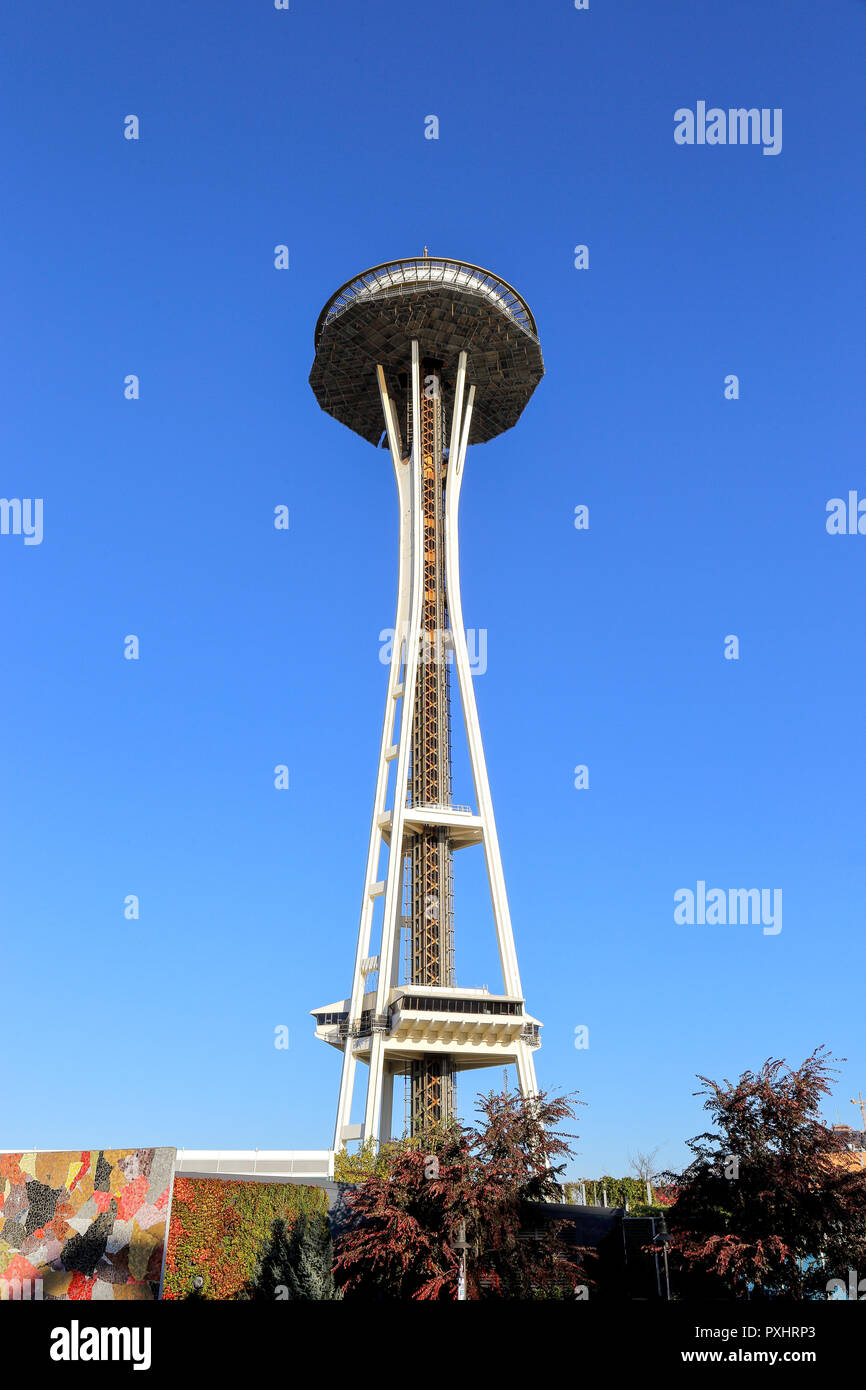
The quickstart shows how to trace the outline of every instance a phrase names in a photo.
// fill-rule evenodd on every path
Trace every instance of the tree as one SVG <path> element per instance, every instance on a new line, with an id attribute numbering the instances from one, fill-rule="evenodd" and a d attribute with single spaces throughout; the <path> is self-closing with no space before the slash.
<path id="1" fill-rule="evenodd" d="M 529 1100 L 505 1091 L 497 1094 L 491 1091 L 476 1106 L 482 1117 L 474 1138 L 473 1149 L 477 1164 L 475 1243 L 475 1283 L 491 1297 L 522 1298 L 574 1292 L 575 1287 L 585 1276 L 564 1239 L 564 1223 L 546 1222 L 527 1240 L 526 1226 L 533 1218 L 530 1204 L 556 1203 L 561 1200 L 558 1180 L 573 1152 L 568 1141 L 577 1135 L 557 1132 L 556 1126 L 575 1117 L 575 1097 L 554 1097 L 543 1093 Z"/>
<path id="2" fill-rule="evenodd" d="M 629 1164 L 636 1178 L 643 1183 L 652 1182 L 656 1172 L 656 1158 L 659 1151 L 657 1147 L 650 1152 L 638 1151 L 634 1154 L 629 1153 Z"/>
<path id="3" fill-rule="evenodd" d="M 581 1274 L 555 1223 L 545 1223 L 527 1240 L 526 1221 L 530 1204 L 557 1199 L 557 1159 L 570 1153 L 568 1137 L 554 1132 L 552 1127 L 575 1113 L 571 1099 L 541 1096 L 528 1101 L 509 1093 L 480 1098 L 481 1124 L 472 1129 L 452 1123 L 428 1129 L 420 1140 L 392 1146 L 387 1173 L 371 1172 L 348 1197 L 349 1219 L 338 1246 L 335 1274 L 349 1294 L 402 1299 L 456 1299 L 460 1257 L 454 1243 L 463 1230 L 468 1244 L 468 1292 L 470 1297 L 535 1297 L 539 1290 L 556 1284 L 573 1290 Z"/>
<path id="4" fill-rule="evenodd" d="M 847 1171 L 833 1160 L 842 1147 L 839 1138 L 821 1120 L 818 1105 L 831 1088 L 832 1058 L 821 1046 L 794 1071 L 781 1059 L 768 1059 L 757 1073 L 746 1071 L 735 1084 L 701 1077 L 704 1106 L 712 1115 L 717 1131 L 700 1134 L 688 1142 L 694 1158 L 684 1173 L 663 1175 L 673 1182 L 677 1196 L 667 1215 L 671 1238 L 670 1250 L 682 1266 L 684 1293 L 696 1296 L 805 1298 L 824 1295 L 829 1277 L 844 1276 L 849 1266 L 866 1269 L 866 1174 Z"/>
<path id="5" fill-rule="evenodd" d="M 333 1247 L 326 1216 L 301 1212 L 288 1230 L 283 1219 L 274 1219 L 268 1242 L 262 1253 L 249 1287 L 248 1296 L 256 1301 L 292 1300 L 311 1301 L 331 1300 L 335 1298 L 333 1275 Z"/>
<path id="6" fill-rule="evenodd" d="M 364 1180 L 372 1174 L 384 1175 L 390 1167 L 392 1144 L 378 1145 L 372 1137 L 363 1141 L 357 1150 L 350 1153 L 345 1147 L 335 1152 L 334 1167 L 334 1177 L 337 1182 L 357 1183 Z"/>
<path id="7" fill-rule="evenodd" d="M 383 1176 L 387 1175 L 397 1155 L 407 1148 L 425 1148 L 420 1137 L 410 1137 L 378 1143 L 372 1136 L 362 1141 L 356 1150 L 349 1152 L 345 1147 L 335 1152 L 334 1167 L 334 1177 L 337 1182 L 356 1183 L 364 1181 L 372 1174 Z"/>

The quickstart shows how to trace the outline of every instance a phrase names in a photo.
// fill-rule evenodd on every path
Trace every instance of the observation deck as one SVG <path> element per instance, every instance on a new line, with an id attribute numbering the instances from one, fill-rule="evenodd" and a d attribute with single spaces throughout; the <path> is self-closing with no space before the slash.
<path id="1" fill-rule="evenodd" d="M 545 371 L 535 320 L 525 300 L 509 284 L 483 268 L 457 260 L 433 257 L 389 261 L 363 272 L 342 286 L 323 308 L 315 329 L 315 360 L 308 380 L 322 409 L 376 446 L 382 437 L 382 409 L 375 368 L 381 364 L 399 418 L 404 418 L 407 399 L 407 346 L 412 339 L 418 340 L 422 358 L 439 363 L 445 408 L 451 413 L 459 352 L 468 352 L 467 380 L 477 388 L 468 444 L 485 443 L 515 424 Z"/>

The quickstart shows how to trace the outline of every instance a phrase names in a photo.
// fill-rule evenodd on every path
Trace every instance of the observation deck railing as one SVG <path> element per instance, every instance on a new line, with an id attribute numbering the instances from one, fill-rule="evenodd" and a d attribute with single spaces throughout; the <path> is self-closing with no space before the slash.
<path id="1" fill-rule="evenodd" d="M 383 263 L 363 272 L 342 286 L 325 307 L 317 323 L 314 341 L 317 347 L 323 329 L 360 298 L 391 290 L 420 285 L 451 286 L 481 293 L 492 300 L 519 325 L 534 336 L 538 336 L 535 320 L 527 304 L 509 284 L 482 267 L 456 260 L 434 257 L 418 257 Z"/>

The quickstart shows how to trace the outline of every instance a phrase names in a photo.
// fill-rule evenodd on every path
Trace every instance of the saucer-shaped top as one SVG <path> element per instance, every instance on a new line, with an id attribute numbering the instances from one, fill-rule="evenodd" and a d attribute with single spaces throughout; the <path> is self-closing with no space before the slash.
<path id="1" fill-rule="evenodd" d="M 421 357 L 439 370 L 446 414 L 450 414 L 460 350 L 468 351 L 467 381 L 477 387 L 469 443 L 483 443 L 513 426 L 545 371 L 535 322 L 529 307 L 511 286 L 486 270 L 463 262 L 432 257 L 392 261 L 375 267 L 347 282 L 327 303 L 317 322 L 310 384 L 322 408 L 374 445 L 381 439 L 384 426 L 375 366 L 382 365 L 403 426 L 411 366 L 411 340 L 418 339 Z"/>

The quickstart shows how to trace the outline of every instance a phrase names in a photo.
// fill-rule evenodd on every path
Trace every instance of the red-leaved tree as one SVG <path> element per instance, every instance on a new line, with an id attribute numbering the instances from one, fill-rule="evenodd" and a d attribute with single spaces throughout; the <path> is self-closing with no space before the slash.
<path id="1" fill-rule="evenodd" d="M 717 1129 L 697 1136 L 688 1143 L 695 1158 L 682 1175 L 665 1174 L 676 1186 L 676 1199 L 667 1216 L 671 1236 L 670 1249 L 682 1272 L 681 1293 L 698 1297 L 823 1297 L 830 1278 L 844 1276 L 849 1266 L 866 1272 L 866 1173 L 850 1171 L 840 1159 L 841 1141 L 822 1121 L 818 1106 L 831 1089 L 832 1057 L 820 1047 L 798 1068 L 790 1070 L 782 1059 L 768 1059 L 757 1072 L 746 1071 L 736 1083 L 719 1083 L 700 1076 L 705 1105 Z"/>
<path id="2" fill-rule="evenodd" d="M 565 1243 L 559 1223 L 532 1219 L 533 1204 L 558 1200 L 557 1179 L 575 1136 L 558 1132 L 555 1127 L 574 1116 L 574 1099 L 541 1095 L 531 1101 L 507 1092 L 479 1098 L 480 1123 L 472 1130 L 452 1123 L 429 1130 L 421 1139 L 392 1147 L 389 1172 L 371 1174 L 348 1195 L 349 1221 L 338 1242 L 335 1275 L 348 1296 L 406 1299 L 456 1299 L 461 1255 L 455 1243 L 467 1243 L 467 1297 L 521 1298 L 570 1295 L 583 1276 L 574 1251 Z"/>

